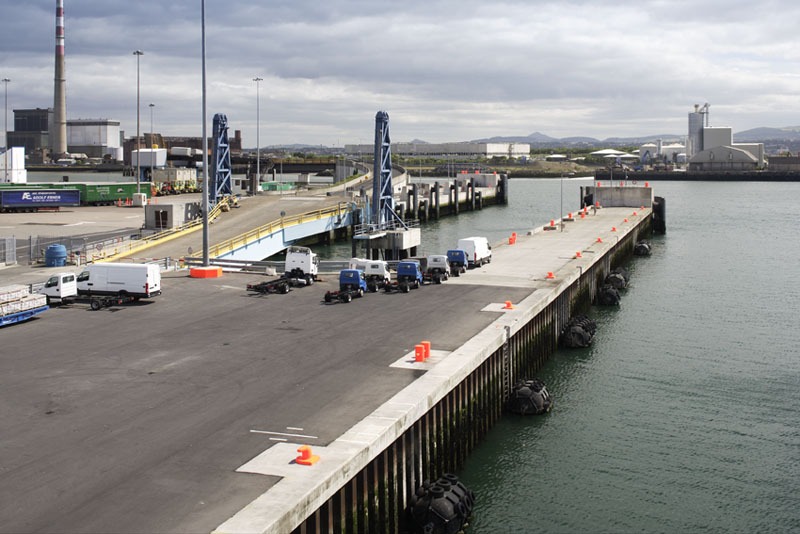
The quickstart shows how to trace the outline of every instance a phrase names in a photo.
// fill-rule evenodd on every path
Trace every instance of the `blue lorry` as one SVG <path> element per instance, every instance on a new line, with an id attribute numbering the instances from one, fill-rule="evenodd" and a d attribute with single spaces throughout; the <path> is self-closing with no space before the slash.
<path id="1" fill-rule="evenodd" d="M 424 277 L 419 260 L 403 260 L 398 263 L 396 280 L 384 285 L 384 292 L 398 291 L 406 293 L 411 289 L 416 289 L 423 283 Z"/>
<path id="2" fill-rule="evenodd" d="M 469 265 L 466 251 L 462 249 L 452 249 L 447 251 L 447 257 L 449 261 L 452 275 L 457 277 L 465 273 Z"/>
<path id="3" fill-rule="evenodd" d="M 367 284 L 365 274 L 363 270 L 355 269 L 345 269 L 339 272 L 339 289 L 336 291 L 326 291 L 324 298 L 325 303 L 330 303 L 336 300 L 346 303 L 351 302 L 353 298 L 361 298 L 367 290 Z"/>

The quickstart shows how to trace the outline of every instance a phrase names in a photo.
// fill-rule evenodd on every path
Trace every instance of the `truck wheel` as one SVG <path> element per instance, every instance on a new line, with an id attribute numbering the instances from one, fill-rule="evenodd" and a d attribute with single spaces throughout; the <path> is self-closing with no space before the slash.
<path id="1" fill-rule="evenodd" d="M 364 289 L 359 287 L 356 292 L 355 298 L 359 298 L 363 297 L 364 293 Z"/>
<path id="2" fill-rule="evenodd" d="M 305 278 L 306 284 L 310 286 L 311 285 L 315 282 L 314 281 L 313 275 L 309 275 L 311 274 L 305 276 Z"/>
<path id="3" fill-rule="evenodd" d="M 457 269 L 452 273 L 454 277 L 456 277 L 460 276 L 460 269 Z"/>
<path id="4" fill-rule="evenodd" d="M 286 294 L 289 292 L 289 288 L 288 284 L 281 284 L 279 287 L 279 291 L 277 291 L 281 294 Z"/>
<path id="5" fill-rule="evenodd" d="M 93 311 L 97 311 L 101 309 L 102 307 L 102 303 L 100 300 L 94 299 L 90 301 L 90 307 Z"/>
<path id="6" fill-rule="evenodd" d="M 332 295 L 328 292 L 325 293 L 324 300 L 327 304 L 328 303 L 332 302 Z"/>
<path id="7" fill-rule="evenodd" d="M 419 280 L 415 280 L 413 286 L 414 289 L 418 289 L 420 287 L 420 283 Z"/>
<path id="8" fill-rule="evenodd" d="M 444 281 L 448 280 L 449 276 L 449 274 L 445 272 L 443 275 L 443 279 Z"/>
<path id="9" fill-rule="evenodd" d="M 341 298 L 342 302 L 346 303 L 350 303 L 352 300 L 352 296 L 348 293 L 344 293 Z"/>
<path id="10" fill-rule="evenodd" d="M 441 284 L 442 281 L 440 275 L 436 274 L 438 275 L 434 275 L 433 280 L 434 284 Z"/>
<path id="11" fill-rule="evenodd" d="M 401 292 L 404 293 L 408 293 L 410 290 L 410 288 L 408 284 L 406 283 L 402 283 L 399 287 Z"/>

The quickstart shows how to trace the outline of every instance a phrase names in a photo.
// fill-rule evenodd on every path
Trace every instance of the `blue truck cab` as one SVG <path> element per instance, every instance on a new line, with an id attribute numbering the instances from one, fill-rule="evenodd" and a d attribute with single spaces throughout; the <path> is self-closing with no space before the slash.
<path id="1" fill-rule="evenodd" d="M 462 249 L 452 249 L 447 251 L 447 257 L 451 267 L 452 276 L 458 276 L 466 272 L 468 265 L 468 257 L 466 251 Z"/>
<path id="2" fill-rule="evenodd" d="M 397 268 L 397 280 L 400 284 L 404 282 L 409 284 L 411 288 L 418 288 L 423 280 L 423 276 L 420 264 L 420 262 L 416 260 L 405 260 L 399 262 Z"/>
<path id="3" fill-rule="evenodd" d="M 340 271 L 339 280 L 339 287 L 340 291 L 354 291 L 361 294 L 367 291 L 367 286 L 365 274 L 363 270 L 355 269 L 345 269 Z"/>

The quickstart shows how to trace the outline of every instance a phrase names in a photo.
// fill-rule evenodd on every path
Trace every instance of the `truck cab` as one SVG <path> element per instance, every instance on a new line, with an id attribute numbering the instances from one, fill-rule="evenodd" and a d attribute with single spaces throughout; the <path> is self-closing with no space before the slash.
<path id="1" fill-rule="evenodd" d="M 465 273 L 469 264 L 468 261 L 468 257 L 466 251 L 462 249 L 452 249 L 447 251 L 447 257 L 451 267 L 451 274 L 454 276 L 458 276 Z"/>
<path id="2" fill-rule="evenodd" d="M 76 277 L 75 273 L 58 273 L 49 277 L 42 287 L 36 293 L 47 296 L 47 303 L 56 302 L 65 302 L 77 296 L 78 295 Z"/>
<path id="3" fill-rule="evenodd" d="M 339 291 L 353 291 L 359 293 L 360 296 L 367 291 L 367 285 L 364 271 L 357 269 L 345 269 L 340 271 L 339 280 Z"/>
<path id="4" fill-rule="evenodd" d="M 403 260 L 398 263 L 397 270 L 397 281 L 400 283 L 405 283 L 409 284 L 411 288 L 418 288 L 423 281 L 423 275 L 421 269 L 419 260 Z"/>
<path id="5" fill-rule="evenodd" d="M 451 273 L 451 267 L 447 255 L 429 255 L 427 258 L 427 273 L 435 283 L 439 283 L 448 279 Z"/>
<path id="6" fill-rule="evenodd" d="M 304 279 L 307 285 L 311 285 L 317 278 L 319 270 L 319 256 L 308 247 L 294 246 L 290 246 L 287 250 L 285 264 L 285 278 L 291 278 Z"/>

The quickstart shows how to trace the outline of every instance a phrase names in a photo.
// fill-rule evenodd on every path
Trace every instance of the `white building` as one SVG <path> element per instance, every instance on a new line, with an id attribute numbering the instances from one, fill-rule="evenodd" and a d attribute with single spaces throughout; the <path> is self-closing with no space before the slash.
<path id="1" fill-rule="evenodd" d="M 105 119 L 76 119 L 67 121 L 67 144 L 69 153 L 76 153 L 85 154 L 89 157 L 99 158 L 109 155 L 116 160 L 121 154 L 120 121 Z"/>
<path id="2" fill-rule="evenodd" d="M 24 147 L 9 147 L 6 151 L 0 150 L 0 183 L 27 183 L 27 172 L 25 168 L 25 151 Z"/>
<path id="3" fill-rule="evenodd" d="M 757 170 L 766 166 L 765 152 L 763 143 L 733 143 L 732 127 L 713 127 L 705 126 L 701 128 L 702 149 L 689 157 L 689 170 L 726 171 Z"/>
<path id="4" fill-rule="evenodd" d="M 530 143 L 510 143 L 506 142 L 496 143 L 478 143 L 456 142 L 454 143 L 392 143 L 391 150 L 393 155 L 412 156 L 433 156 L 437 157 L 452 156 L 484 157 L 488 158 L 497 157 L 507 157 L 511 159 L 516 159 L 530 156 Z M 353 155 L 373 155 L 373 145 L 365 145 L 345 145 L 345 153 Z"/>

